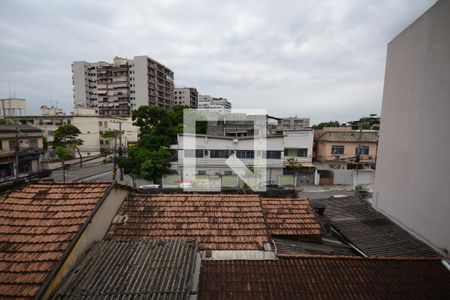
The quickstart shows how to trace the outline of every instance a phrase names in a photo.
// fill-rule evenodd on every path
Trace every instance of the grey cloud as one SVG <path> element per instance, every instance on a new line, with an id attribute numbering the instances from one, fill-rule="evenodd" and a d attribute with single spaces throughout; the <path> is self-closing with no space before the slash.
<path id="1" fill-rule="evenodd" d="M 274 0 L 252 1 L 164 1 L 3 1 L 0 19 L 0 96 L 8 96 L 8 81 L 12 82 L 17 96 L 27 98 L 31 112 L 37 112 L 39 106 L 55 100 L 68 111 L 72 105 L 71 62 L 75 60 L 110 60 L 115 56 L 150 55 L 175 70 L 176 84 L 196 86 L 202 93 L 230 98 L 236 108 L 265 108 L 273 115 L 286 116 L 290 115 L 309 116 L 315 122 L 331 119 L 346 121 L 368 114 L 380 111 L 383 85 L 386 45 L 392 38 L 433 4 L 434 0 L 335 1 L 278 1 Z"/>

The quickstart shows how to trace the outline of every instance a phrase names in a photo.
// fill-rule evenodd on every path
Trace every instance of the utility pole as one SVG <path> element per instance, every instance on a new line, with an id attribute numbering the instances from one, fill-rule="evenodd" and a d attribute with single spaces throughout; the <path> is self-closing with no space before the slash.
<path id="1" fill-rule="evenodd" d="M 115 135 L 114 140 L 114 148 L 113 165 L 113 166 L 112 178 L 114 182 L 116 178 L 117 166 L 117 159 L 116 155 L 117 151 L 117 135 Z"/>
<path id="2" fill-rule="evenodd" d="M 122 143 L 122 122 L 119 122 L 119 159 L 121 159 L 123 155 L 123 151 L 124 151 Z M 120 167 L 120 180 L 123 181 L 123 169 L 124 168 Z"/>
<path id="3" fill-rule="evenodd" d="M 20 149 L 19 140 L 19 131 L 17 123 L 16 122 L 16 127 L 15 144 L 15 163 L 16 179 L 20 178 L 19 177 L 19 153 Z"/>

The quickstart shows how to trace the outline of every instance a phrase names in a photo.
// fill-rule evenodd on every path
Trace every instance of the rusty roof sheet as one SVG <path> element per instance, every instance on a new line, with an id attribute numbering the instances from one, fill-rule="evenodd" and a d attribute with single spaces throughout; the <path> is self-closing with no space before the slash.
<path id="1" fill-rule="evenodd" d="M 312 237 L 316 237 L 320 238 L 321 234 L 321 227 L 319 219 L 316 214 L 310 206 L 309 201 L 305 198 L 262 198 L 261 201 L 265 215 L 270 234 L 274 236 L 299 236 L 308 238 Z"/>
<path id="2" fill-rule="evenodd" d="M 427 245 L 414 237 L 405 230 L 377 211 L 368 203 L 356 197 L 347 197 L 345 198 L 332 198 L 319 200 L 327 204 L 325 214 L 330 220 L 333 227 L 346 239 L 353 244 L 366 255 L 371 256 L 411 256 L 415 257 L 438 256 L 438 254 Z"/>
<path id="3" fill-rule="evenodd" d="M 135 242 L 127 242 L 105 241 L 97 242 L 80 263 L 62 282 L 51 299 L 138 299 L 188 299 L 190 294 L 196 254 L 196 242 L 192 241 L 176 239 L 168 240 L 150 240 Z"/>
<path id="4" fill-rule="evenodd" d="M 77 234 L 91 215 L 100 199 L 102 199 L 111 185 L 110 183 L 52 183 L 30 184 L 0 196 L 0 298 L 12 297 L 17 298 L 31 298 L 35 296 L 41 286 L 45 282 L 52 270 L 62 258 L 70 243 L 74 241 Z"/>
<path id="5" fill-rule="evenodd" d="M 199 291 L 199 299 L 392 299 L 450 299 L 450 273 L 438 259 L 415 259 L 328 257 L 315 257 L 289 258 L 277 260 L 245 261 L 234 260 L 230 261 L 202 261 Z"/>
<path id="6" fill-rule="evenodd" d="M 196 194 L 160 194 L 156 195 L 134 194 L 125 200 L 115 219 L 120 221 L 121 215 L 123 222 L 117 221 L 112 224 L 107 235 L 108 239 L 120 241 L 138 240 L 160 238 L 172 238 L 195 239 L 199 242 L 199 249 L 230 250 L 246 250 L 263 249 L 264 245 L 269 239 L 259 197 L 255 195 Z"/>

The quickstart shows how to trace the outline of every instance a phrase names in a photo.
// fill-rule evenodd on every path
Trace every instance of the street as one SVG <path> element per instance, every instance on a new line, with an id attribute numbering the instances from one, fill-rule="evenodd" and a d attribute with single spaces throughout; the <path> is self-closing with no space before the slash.
<path id="1" fill-rule="evenodd" d="M 112 170 L 113 166 L 112 162 L 107 164 L 97 164 L 84 167 L 80 169 L 70 170 L 66 170 L 66 180 L 69 181 L 77 180 L 92 181 L 112 181 Z M 51 178 L 57 181 L 63 181 L 62 170 L 57 171 L 53 171 Z"/>

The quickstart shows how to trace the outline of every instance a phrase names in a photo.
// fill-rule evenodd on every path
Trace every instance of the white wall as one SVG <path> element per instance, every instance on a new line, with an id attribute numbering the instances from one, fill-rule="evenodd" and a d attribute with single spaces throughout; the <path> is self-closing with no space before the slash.
<path id="1" fill-rule="evenodd" d="M 305 148 L 309 150 L 307 150 L 307 157 L 304 158 L 298 157 L 295 158 L 300 162 L 312 162 L 313 150 L 313 143 L 314 135 L 313 131 L 285 131 L 284 144 L 284 148 L 293 149 Z"/>
<path id="2" fill-rule="evenodd" d="M 87 70 L 88 63 L 83 61 L 75 61 L 72 65 L 72 71 L 74 87 L 74 102 L 75 106 L 86 106 L 86 96 L 87 98 L 86 91 L 87 91 L 86 86 L 87 82 L 85 73 Z"/>
<path id="3" fill-rule="evenodd" d="M 140 106 L 149 105 L 148 86 L 148 56 L 135 56 L 134 59 L 128 61 L 130 64 L 134 64 L 134 66 L 130 66 L 130 71 L 135 72 L 128 76 L 135 78 L 132 83 L 136 86 L 130 87 L 130 91 L 133 90 L 136 92 L 129 96 L 136 98 L 131 102 L 136 105 L 132 107 L 133 110 L 138 109 Z"/>
<path id="4" fill-rule="evenodd" d="M 439 1 L 427 12 L 389 43 L 386 68 L 378 159 L 374 190 L 374 205 L 397 222 L 437 248 L 450 250 L 450 161 L 449 157 L 450 141 L 450 1 Z"/>

